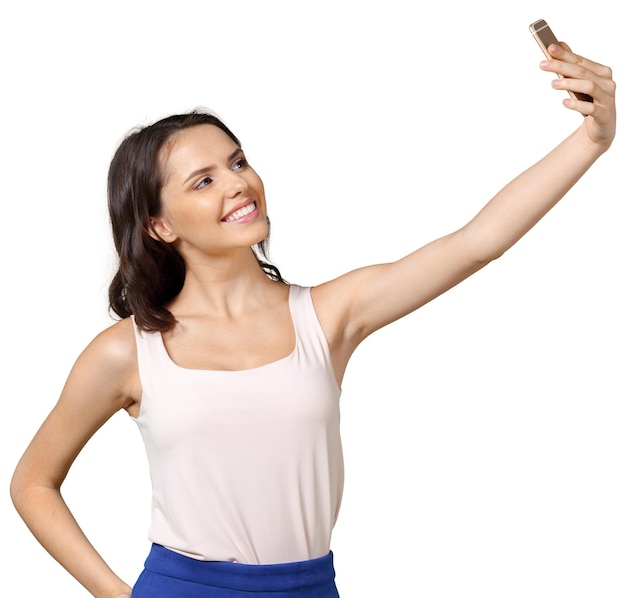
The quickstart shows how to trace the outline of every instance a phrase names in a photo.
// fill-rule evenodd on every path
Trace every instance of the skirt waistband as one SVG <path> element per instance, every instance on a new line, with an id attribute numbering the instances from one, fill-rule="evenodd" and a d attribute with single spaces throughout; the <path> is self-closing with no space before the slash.
<path id="1" fill-rule="evenodd" d="M 305 561 L 262 565 L 215 561 L 204 561 L 191 558 L 168 549 L 158 544 L 153 544 L 145 564 L 145 569 L 157 574 L 210 586 L 242 591 L 284 591 L 317 587 L 334 582 L 335 574 L 332 551 L 325 556 Z"/>

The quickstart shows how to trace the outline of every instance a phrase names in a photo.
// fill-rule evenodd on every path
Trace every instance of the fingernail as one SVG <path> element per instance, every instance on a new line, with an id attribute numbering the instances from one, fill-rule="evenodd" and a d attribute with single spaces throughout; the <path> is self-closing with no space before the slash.
<path id="1" fill-rule="evenodd" d="M 561 87 L 561 83 L 560 79 L 557 79 L 552 81 L 552 87 L 555 88 L 559 88 Z"/>
<path id="2" fill-rule="evenodd" d="M 547 60 L 545 60 L 541 62 L 540 65 L 541 68 L 547 68 L 550 66 L 551 62 L 552 61 Z"/>

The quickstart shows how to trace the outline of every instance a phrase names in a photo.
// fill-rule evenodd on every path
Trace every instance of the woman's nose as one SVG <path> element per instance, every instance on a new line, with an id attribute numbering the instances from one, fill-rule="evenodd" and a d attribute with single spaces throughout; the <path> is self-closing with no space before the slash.
<path id="1" fill-rule="evenodd" d="M 225 192 L 228 197 L 233 197 L 244 192 L 247 188 L 247 181 L 243 177 L 238 174 L 234 172 L 230 172 L 226 180 L 225 187 Z"/>

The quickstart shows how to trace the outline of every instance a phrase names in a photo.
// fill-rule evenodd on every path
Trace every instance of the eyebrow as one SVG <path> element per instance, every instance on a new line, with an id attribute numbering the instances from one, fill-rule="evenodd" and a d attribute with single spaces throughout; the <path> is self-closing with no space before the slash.
<path id="1" fill-rule="evenodd" d="M 215 165 L 209 165 L 196 170 L 190 173 L 186 179 L 184 180 L 183 185 L 193 178 L 199 175 L 208 173 L 215 168 Z M 235 157 L 243 152 L 242 148 L 238 148 L 227 157 L 227 161 L 232 161 Z"/>

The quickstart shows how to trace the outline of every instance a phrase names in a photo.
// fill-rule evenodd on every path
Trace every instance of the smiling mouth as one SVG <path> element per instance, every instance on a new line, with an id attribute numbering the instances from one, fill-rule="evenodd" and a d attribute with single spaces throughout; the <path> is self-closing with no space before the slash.
<path id="1" fill-rule="evenodd" d="M 252 201 L 252 202 L 245 206 L 228 215 L 228 216 L 223 219 L 224 222 L 234 222 L 240 219 L 253 212 L 256 208 L 256 202 Z"/>

